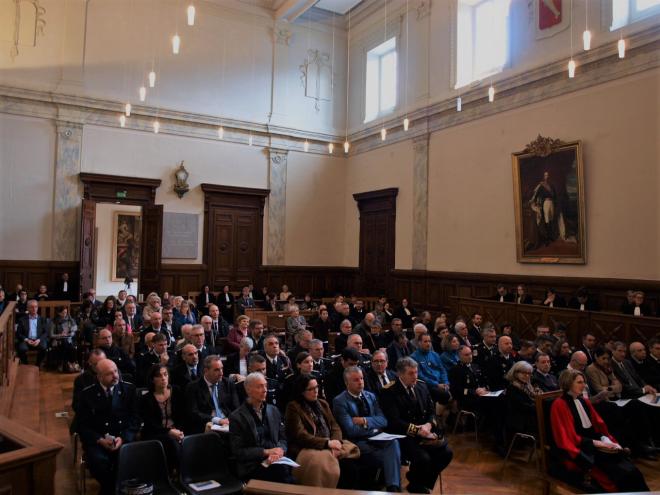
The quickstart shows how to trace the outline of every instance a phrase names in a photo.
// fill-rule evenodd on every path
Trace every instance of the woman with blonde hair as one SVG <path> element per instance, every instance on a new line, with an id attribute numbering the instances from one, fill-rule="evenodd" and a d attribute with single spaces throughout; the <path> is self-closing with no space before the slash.
<path id="1" fill-rule="evenodd" d="M 532 365 L 525 361 L 519 361 L 514 364 L 506 375 L 506 380 L 509 382 L 506 389 L 506 420 L 508 431 L 527 433 L 533 433 L 537 431 L 537 424 L 535 404 L 535 396 L 539 394 L 540 390 L 532 386 L 531 382 L 531 378 L 533 371 Z"/>
<path id="2" fill-rule="evenodd" d="M 161 300 L 157 293 L 151 292 L 147 297 L 145 306 L 143 310 L 143 317 L 144 325 L 147 326 L 150 324 L 150 319 L 153 312 L 161 312 Z"/>

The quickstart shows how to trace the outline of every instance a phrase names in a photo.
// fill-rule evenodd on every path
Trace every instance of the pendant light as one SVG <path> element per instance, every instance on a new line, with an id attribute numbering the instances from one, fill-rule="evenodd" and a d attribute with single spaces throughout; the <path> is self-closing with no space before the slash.
<path id="1" fill-rule="evenodd" d="M 253 137 L 251 132 L 250 132 L 248 140 L 248 145 L 251 146 L 253 145 Z"/>
<path id="2" fill-rule="evenodd" d="M 461 112 L 462 110 L 462 99 L 459 95 L 456 100 L 456 110 L 457 112 Z"/>
<path id="3" fill-rule="evenodd" d="M 589 0 L 585 0 L 585 30 L 583 33 L 583 49 L 586 51 L 590 50 L 591 46 L 591 41 L 592 35 L 588 28 L 588 6 Z"/>
<path id="4" fill-rule="evenodd" d="M 383 141 L 385 141 L 387 136 L 387 129 L 384 127 L 382 127 L 380 133 L 382 142 Z"/>
<path id="5" fill-rule="evenodd" d="M 158 134 L 160 129 L 160 124 L 158 120 L 155 120 L 153 123 L 153 132 L 156 134 Z"/>
<path id="6" fill-rule="evenodd" d="M 407 113 L 408 107 L 408 86 L 409 62 L 410 64 L 409 53 L 409 0 L 406 0 L 406 9 L 405 13 L 406 19 L 406 67 L 405 82 L 404 95 L 406 114 L 403 120 L 403 128 L 404 132 L 408 131 L 410 123 Z"/>
<path id="7" fill-rule="evenodd" d="M 217 131 L 218 135 L 218 138 L 222 140 L 224 137 L 224 128 L 221 126 L 219 126 Z"/>
<path id="8" fill-rule="evenodd" d="M 567 65 L 568 73 L 568 77 L 572 79 L 575 75 L 576 64 L 573 58 L 573 0 L 571 0 L 570 7 L 570 57 L 569 61 Z"/>
<path id="9" fill-rule="evenodd" d="M 490 103 L 494 102 L 495 94 L 495 90 L 492 84 L 492 82 L 488 90 L 488 99 Z"/>
<path id="10" fill-rule="evenodd" d="M 139 89 L 139 98 L 140 102 L 144 102 L 146 98 L 146 88 L 145 86 L 141 86 Z"/>
<path id="11" fill-rule="evenodd" d="M 126 123 L 126 116 L 123 114 L 121 114 L 119 118 L 120 127 L 123 128 L 125 127 Z"/>
<path id="12" fill-rule="evenodd" d="M 351 32 L 351 10 L 349 10 L 348 15 L 347 47 L 347 57 L 346 96 L 345 119 L 345 140 L 343 146 L 345 155 L 349 153 L 350 145 L 348 139 L 348 127 L 349 105 L 350 83 L 350 54 Z"/>
<path id="13" fill-rule="evenodd" d="M 625 58 L 626 45 L 626 41 L 621 37 L 617 44 L 619 58 L 621 59 Z"/>
<path id="14" fill-rule="evenodd" d="M 188 26 L 194 26 L 195 22 L 195 17 L 196 11 L 195 7 L 192 4 L 187 7 L 187 22 Z"/>
<path id="15" fill-rule="evenodd" d="M 405 117 L 403 121 L 403 127 L 404 131 L 408 131 L 410 122 L 408 118 L 409 117 Z"/>
<path id="16" fill-rule="evenodd" d="M 125 115 L 126 117 L 130 117 L 132 108 L 132 106 L 130 102 L 129 102 L 125 104 Z"/>
<path id="17" fill-rule="evenodd" d="M 309 150 L 309 143 L 306 139 L 303 144 L 303 148 L 304 152 L 308 152 Z"/>
<path id="18" fill-rule="evenodd" d="M 345 155 L 346 154 L 348 154 L 350 147 L 350 145 L 348 141 L 346 140 L 343 145 Z"/>
<path id="19" fill-rule="evenodd" d="M 334 149 L 334 145 L 331 141 L 329 144 L 328 142 L 328 153 L 331 154 L 333 153 Z"/>
<path id="20" fill-rule="evenodd" d="M 148 75 L 149 86 L 150 88 L 154 88 L 155 86 L 156 78 L 156 74 L 154 70 L 151 70 Z"/>
<path id="21" fill-rule="evenodd" d="M 179 35 L 175 34 L 172 38 L 172 51 L 174 55 L 179 54 L 181 40 Z"/>

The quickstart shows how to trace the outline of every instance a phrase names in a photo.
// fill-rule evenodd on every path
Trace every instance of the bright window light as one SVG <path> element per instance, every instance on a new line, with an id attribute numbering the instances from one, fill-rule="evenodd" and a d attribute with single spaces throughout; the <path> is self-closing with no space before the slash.
<path id="1" fill-rule="evenodd" d="M 612 0 L 612 23 L 610 29 L 615 30 L 637 21 L 660 14 L 660 0 Z"/>
<path id="2" fill-rule="evenodd" d="M 397 101 L 397 61 L 396 38 L 393 37 L 367 52 L 366 70 L 365 105 L 365 122 L 371 121 L 395 108 Z"/>
<path id="3" fill-rule="evenodd" d="M 456 71 L 457 78 L 456 87 L 464 86 L 474 81 L 483 79 L 494 74 L 501 72 L 508 62 L 509 54 L 509 20 L 510 0 L 458 0 Z"/>

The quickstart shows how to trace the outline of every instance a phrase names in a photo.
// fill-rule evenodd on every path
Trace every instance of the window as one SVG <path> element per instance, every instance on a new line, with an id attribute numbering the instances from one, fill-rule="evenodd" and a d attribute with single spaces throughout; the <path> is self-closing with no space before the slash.
<path id="1" fill-rule="evenodd" d="M 634 22 L 653 16 L 660 13 L 660 0 L 612 0 L 612 21 L 611 30 L 615 30 Z"/>
<path id="2" fill-rule="evenodd" d="M 457 88 L 471 83 L 502 71 L 508 62 L 509 54 L 509 14 L 510 0 L 457 0 L 458 4 L 457 27 L 456 80 Z"/>
<path id="3" fill-rule="evenodd" d="M 366 75 L 365 122 L 371 121 L 383 114 L 393 110 L 397 102 L 397 63 L 396 38 L 394 37 L 367 52 Z"/>

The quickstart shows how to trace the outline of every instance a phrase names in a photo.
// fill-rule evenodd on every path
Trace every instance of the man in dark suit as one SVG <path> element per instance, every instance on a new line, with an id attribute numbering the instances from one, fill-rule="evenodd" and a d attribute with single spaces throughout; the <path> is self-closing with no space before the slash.
<path id="1" fill-rule="evenodd" d="M 162 316 L 162 326 L 167 334 L 171 335 L 173 337 L 174 343 L 170 344 L 170 348 L 174 348 L 176 342 L 181 336 L 181 326 L 178 322 L 174 321 L 173 314 L 173 308 L 169 307 L 163 307 L 161 312 Z"/>
<path id="2" fill-rule="evenodd" d="M 633 294 L 632 303 L 624 309 L 624 314 L 636 316 L 644 316 L 648 317 L 654 315 L 649 305 L 644 302 L 645 294 L 641 291 L 635 291 Z"/>
<path id="3" fill-rule="evenodd" d="M 245 309 L 250 308 L 254 308 L 255 306 L 254 300 L 249 296 L 249 286 L 243 286 L 241 296 L 236 300 L 236 304 L 240 315 L 245 315 Z"/>
<path id="4" fill-rule="evenodd" d="M 364 374 L 365 388 L 373 393 L 377 396 L 379 396 L 383 388 L 396 379 L 396 375 L 392 370 L 388 369 L 388 360 L 387 353 L 378 349 L 372 356 L 371 363 L 371 367 L 366 370 Z"/>
<path id="5" fill-rule="evenodd" d="M 477 312 L 472 314 L 471 322 L 468 328 L 468 335 L 472 345 L 476 345 L 480 341 L 482 340 L 481 327 L 483 322 L 483 318 L 481 314 Z"/>
<path id="6" fill-rule="evenodd" d="M 87 464 L 93 477 L 99 481 L 102 494 L 114 494 L 117 463 L 119 449 L 123 444 L 132 442 L 139 430 L 140 424 L 136 391 L 134 385 L 120 380 L 116 364 L 108 359 L 99 361 L 97 366 L 98 374 L 98 381 L 84 389 L 81 394 L 77 417 L 77 428 L 85 453 Z"/>
<path id="7" fill-rule="evenodd" d="M 287 353 L 287 357 L 291 363 L 295 362 L 296 358 L 300 352 L 309 352 L 309 345 L 313 337 L 312 331 L 306 330 L 299 330 L 294 337 L 296 345 Z"/>
<path id="8" fill-rule="evenodd" d="M 187 433 L 204 433 L 207 423 L 211 422 L 215 425 L 225 426 L 229 424 L 229 416 L 239 405 L 234 385 L 223 377 L 223 367 L 220 357 L 216 355 L 210 355 L 205 358 L 203 376 L 198 380 L 189 384 L 186 388 L 187 422 L 188 426 Z"/>
<path id="9" fill-rule="evenodd" d="M 150 323 L 148 326 L 144 326 L 140 332 L 141 342 L 144 343 L 144 336 L 148 333 L 152 332 L 156 335 L 160 334 L 164 335 L 167 347 L 172 347 L 175 343 L 175 338 L 162 323 L 163 320 L 161 312 L 154 311 L 150 317 Z"/>
<path id="10" fill-rule="evenodd" d="M 356 366 L 360 363 L 361 357 L 359 352 L 352 348 L 345 348 L 340 357 L 326 376 L 325 383 L 325 389 L 326 399 L 330 404 L 335 397 L 345 390 L 345 382 L 343 378 L 344 370 L 352 366 Z"/>
<path id="11" fill-rule="evenodd" d="M 472 351 L 467 346 L 463 346 L 458 349 L 459 359 L 459 363 L 450 369 L 448 373 L 450 385 L 450 391 L 452 396 L 458 403 L 459 408 L 465 410 L 475 412 L 484 412 L 487 407 L 487 399 L 482 397 L 488 392 L 486 382 L 478 365 L 473 364 L 473 358 Z"/>
<path id="12" fill-rule="evenodd" d="M 77 290 L 69 279 L 69 274 L 66 272 L 64 272 L 56 283 L 54 295 L 57 300 L 66 300 L 71 301 L 80 299 Z"/>
<path id="13" fill-rule="evenodd" d="M 229 324 L 221 315 L 220 308 L 216 304 L 212 304 L 209 308 L 209 315 L 211 318 L 211 327 L 213 331 L 217 338 L 225 338 L 228 336 L 230 328 L 229 329 Z M 216 342 L 216 348 L 218 345 Z"/>
<path id="14" fill-rule="evenodd" d="M 540 352 L 536 354 L 535 363 L 535 368 L 532 375 L 532 384 L 544 392 L 549 392 L 559 390 L 558 379 L 550 372 L 552 365 L 550 355 Z"/>
<path id="15" fill-rule="evenodd" d="M 94 309 L 98 310 L 102 307 L 102 302 L 96 299 L 96 289 L 94 288 L 90 288 L 86 294 L 85 293 L 84 298 L 88 299 L 91 303 Z"/>
<path id="16" fill-rule="evenodd" d="M 48 320 L 38 315 L 38 302 L 34 299 L 27 302 L 27 315 L 19 319 L 15 337 L 17 354 L 22 364 L 27 364 L 27 351 L 32 350 L 37 350 L 37 359 L 36 363 L 39 367 L 46 354 L 48 333 Z"/>
<path id="17" fill-rule="evenodd" d="M 497 294 L 491 299 L 501 302 L 514 302 L 515 296 L 509 292 L 503 284 L 498 284 L 497 289 Z"/>
<path id="18" fill-rule="evenodd" d="M 651 356 L 647 356 L 647 351 L 644 345 L 640 342 L 632 342 L 629 347 L 630 355 L 630 361 L 635 370 L 645 383 L 649 384 L 657 389 L 660 388 L 660 362 Z M 653 340 L 649 342 L 649 349 L 653 351 L 653 347 L 660 345 Z"/>
<path id="19" fill-rule="evenodd" d="M 575 295 L 569 302 L 568 307 L 572 309 L 583 311 L 599 311 L 600 309 L 598 302 L 591 296 L 590 296 L 586 287 L 582 287 L 577 290 Z"/>
<path id="20" fill-rule="evenodd" d="M 357 366 L 346 368 L 343 373 L 346 386 L 346 390 L 333 399 L 333 414 L 342 430 L 344 437 L 353 442 L 360 448 L 360 455 L 358 464 L 367 467 L 383 469 L 386 491 L 391 492 L 400 492 L 401 479 L 400 475 L 401 465 L 401 458 L 399 445 L 396 440 L 382 441 L 369 441 L 369 438 L 381 433 L 387 426 L 387 420 L 381 409 L 375 394 L 364 389 L 363 371 Z"/>
<path id="21" fill-rule="evenodd" d="M 253 351 L 263 351 L 264 337 L 264 325 L 262 321 L 254 319 L 256 320 L 250 320 L 248 328 L 248 335 L 254 341 Z"/>
<path id="22" fill-rule="evenodd" d="M 196 348 L 191 344 L 186 344 L 181 351 L 181 361 L 172 369 L 171 376 L 171 380 L 172 384 L 177 386 L 184 391 L 188 384 L 198 379 L 203 373 L 203 366 L 201 362 Z"/>
<path id="23" fill-rule="evenodd" d="M 401 331 L 402 332 L 393 332 L 392 336 L 393 340 L 391 344 L 387 347 L 388 367 L 392 370 L 394 370 L 399 359 L 411 355 L 414 351 L 414 349 L 408 340 L 408 338 L 405 333 Z"/>
<path id="24" fill-rule="evenodd" d="M 108 329 L 103 329 L 98 332 L 97 344 L 99 349 L 103 350 L 107 358 L 115 362 L 121 374 L 123 380 L 131 381 L 134 379 L 136 372 L 136 368 L 134 362 L 122 348 L 113 344 L 112 334 Z"/>
<path id="25" fill-rule="evenodd" d="M 490 390 L 495 391 L 505 389 L 508 383 L 505 377 L 506 374 L 517 360 L 512 354 L 513 348 L 512 338 L 502 335 L 498 340 L 498 353 L 490 359 L 486 369 L 486 376 Z"/>
<path id="26" fill-rule="evenodd" d="M 151 341 L 151 349 L 140 356 L 136 364 L 137 371 L 136 382 L 138 386 L 144 387 L 148 386 L 146 378 L 151 367 L 155 364 L 161 364 L 168 367 L 170 372 L 174 363 L 174 354 L 167 349 L 168 343 L 167 338 L 163 331 L 155 334 Z M 152 320 L 153 322 L 153 313 Z"/>
<path id="27" fill-rule="evenodd" d="M 292 482 L 289 466 L 272 464 L 283 457 L 286 453 L 287 446 L 284 427 L 279 411 L 276 407 L 267 403 L 267 382 L 263 374 L 254 372 L 248 375 L 244 382 L 247 395 L 247 400 L 230 415 L 229 428 L 231 447 L 237 458 L 236 468 L 238 477 L 245 482 L 252 479 L 281 482 Z"/>
<path id="28" fill-rule="evenodd" d="M 406 357 L 399 360 L 397 364 L 398 379 L 392 382 L 383 390 L 380 401 L 388 423 L 387 432 L 406 436 L 400 440 L 401 455 L 410 461 L 410 468 L 407 474 L 409 484 L 407 488 L 408 492 L 431 493 L 437 480 L 438 475 L 451 461 L 453 455 L 437 426 L 434 403 L 425 384 L 417 380 L 417 363 L 412 358 Z"/>
<path id="29" fill-rule="evenodd" d="M 596 349 L 597 340 L 594 334 L 588 331 L 582 335 L 582 345 L 579 350 L 585 353 L 588 361 L 587 365 L 593 364 L 594 360 L 594 353 Z"/>
<path id="30" fill-rule="evenodd" d="M 143 319 L 141 314 L 137 312 L 137 307 L 135 303 L 131 301 L 127 301 L 124 306 L 123 310 L 124 314 L 124 318 L 127 324 L 131 329 L 132 332 L 140 332 L 143 325 Z"/>
<path id="31" fill-rule="evenodd" d="M 630 361 L 626 359 L 626 345 L 622 342 L 615 342 L 612 354 L 612 368 L 614 375 L 618 378 L 622 385 L 621 397 L 624 399 L 635 399 L 647 394 L 654 394 L 658 392 L 653 386 L 646 384 L 642 378 L 638 375 Z"/>

